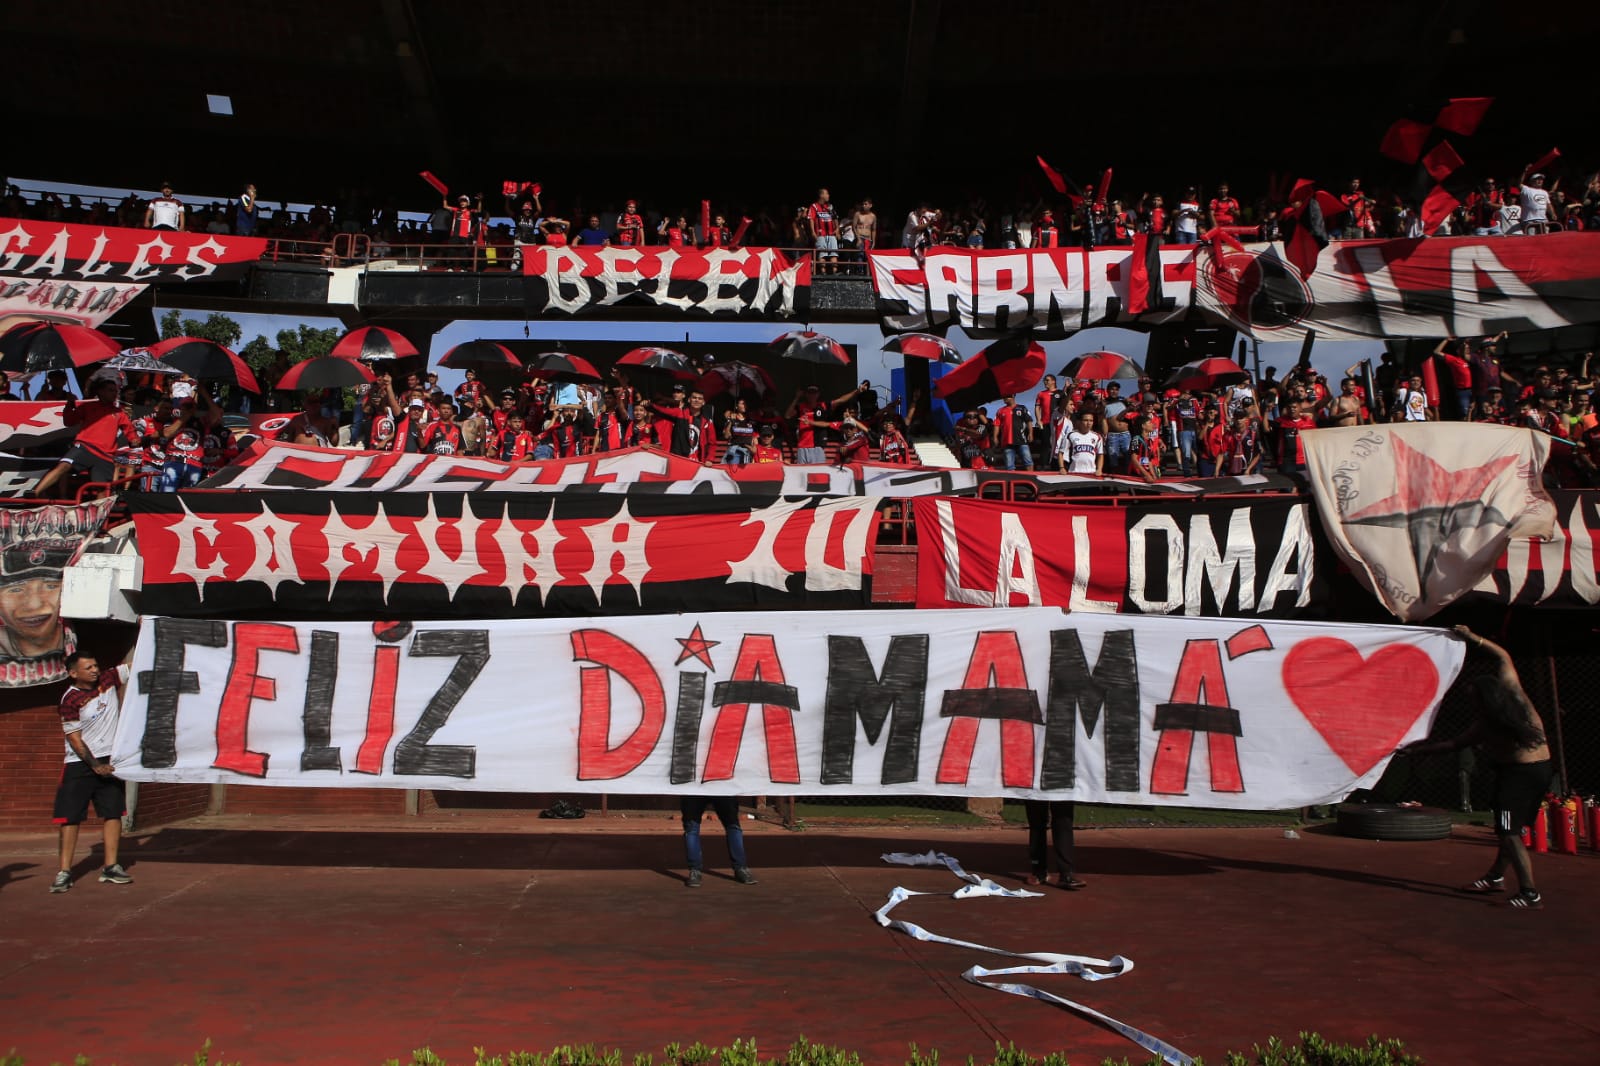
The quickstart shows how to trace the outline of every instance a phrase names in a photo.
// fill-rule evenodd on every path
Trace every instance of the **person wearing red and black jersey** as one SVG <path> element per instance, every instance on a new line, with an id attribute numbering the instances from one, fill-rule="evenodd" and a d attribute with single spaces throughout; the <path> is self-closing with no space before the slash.
<path id="1" fill-rule="evenodd" d="M 478 380 L 475 370 L 466 369 L 464 382 L 455 389 L 453 394 L 458 410 L 465 412 L 477 408 L 485 394 L 483 383 Z"/>
<path id="2" fill-rule="evenodd" d="M 1033 246 L 1037 248 L 1050 249 L 1059 247 L 1059 230 L 1050 209 L 1046 209 L 1042 213 L 1034 228 Z"/>
<path id="3" fill-rule="evenodd" d="M 412 397 L 396 422 L 390 449 L 397 452 L 412 453 L 420 453 L 424 451 L 422 444 L 423 433 L 430 422 L 425 402 L 419 397 Z"/>
<path id="4" fill-rule="evenodd" d="M 783 460 L 782 450 L 775 442 L 775 427 L 770 424 L 763 424 L 758 431 L 758 440 L 753 450 L 752 464 L 773 463 L 781 464 Z"/>
<path id="5" fill-rule="evenodd" d="M 1376 202 L 1362 191 L 1361 178 L 1352 178 L 1349 184 L 1347 192 L 1339 197 L 1345 209 L 1343 233 L 1344 239 L 1350 240 L 1359 239 L 1367 235 L 1371 224 L 1371 208 Z"/>
<path id="6" fill-rule="evenodd" d="M 629 199 L 626 203 L 625 211 L 618 217 L 616 244 L 621 247 L 643 246 L 644 241 L 645 226 L 643 217 L 639 214 L 636 200 Z"/>
<path id="7" fill-rule="evenodd" d="M 826 422 L 832 410 L 845 404 L 856 397 L 861 391 L 859 387 L 829 402 L 820 401 L 820 387 L 812 384 L 796 394 L 785 412 L 785 418 L 794 420 L 796 445 L 795 462 L 801 464 L 821 464 L 826 462 L 825 450 L 816 424 Z"/>
<path id="8" fill-rule="evenodd" d="M 862 463 L 870 460 L 870 440 L 867 434 L 867 427 L 851 413 L 846 413 L 840 423 L 835 424 L 845 431 L 845 439 L 838 452 L 836 465 L 842 467 L 852 463 Z"/>
<path id="9" fill-rule="evenodd" d="M 1154 419 L 1142 413 L 1127 418 L 1130 436 L 1129 452 L 1130 472 L 1149 482 L 1155 482 L 1161 475 L 1161 443 Z"/>
<path id="10" fill-rule="evenodd" d="M 715 249 L 731 246 L 731 231 L 727 224 L 725 216 L 719 214 L 715 216 L 713 223 L 701 237 L 703 247 Z"/>
<path id="11" fill-rule="evenodd" d="M 693 458 L 700 462 L 711 462 L 717 438 L 714 421 L 704 412 L 705 396 L 698 388 L 689 392 L 687 400 L 682 402 L 683 386 L 674 385 L 672 404 L 652 404 L 657 417 L 656 426 L 658 438 L 668 440 L 672 454 Z"/>
<path id="12" fill-rule="evenodd" d="M 53 487 L 71 471 L 86 472 L 92 481 L 110 482 L 114 477 L 114 460 L 119 433 L 130 443 L 135 440 L 134 426 L 119 401 L 119 384 L 115 376 L 98 376 L 91 379 L 89 387 L 91 399 L 81 402 L 66 400 L 63 416 L 64 425 L 78 428 L 75 442 L 39 483 L 33 494 L 40 496 L 48 495 Z"/>
<path id="13" fill-rule="evenodd" d="M 50 893 L 64 893 L 72 888 L 71 872 L 80 827 L 91 803 L 102 820 L 104 863 L 98 881 L 118 885 L 132 882 L 119 862 L 121 819 L 126 812 L 125 788 L 109 762 L 120 716 L 120 687 L 127 683 L 130 667 L 125 663 L 103 673 L 93 655 L 72 651 L 64 659 L 70 684 L 62 695 L 58 709 L 65 740 L 65 762 L 53 805 L 53 821 L 59 828 L 58 871 L 49 888 Z"/>
<path id="14" fill-rule="evenodd" d="M 992 420 L 994 431 L 994 446 L 1002 450 L 1004 469 L 1015 470 L 1019 464 L 1023 470 L 1033 470 L 1033 463 L 1029 439 L 1031 435 L 1031 419 L 1026 409 L 1016 403 L 1015 395 L 1005 395 Z"/>
<path id="15" fill-rule="evenodd" d="M 1502 389 L 1498 384 L 1489 388 L 1485 396 L 1476 403 L 1474 411 L 1474 421 L 1479 422 L 1505 425 L 1510 423 L 1510 412 L 1505 402 Z"/>
<path id="16" fill-rule="evenodd" d="M 1305 470 L 1305 457 L 1304 444 L 1300 437 L 1302 431 L 1316 428 L 1316 420 L 1312 413 L 1314 406 L 1312 401 L 1291 400 L 1285 412 L 1277 422 L 1279 443 L 1278 469 L 1284 473 L 1299 473 Z"/>
<path id="17" fill-rule="evenodd" d="M 523 418 L 520 414 L 512 412 L 503 431 L 495 435 L 490 450 L 490 457 L 503 462 L 522 462 L 533 458 L 537 442 L 535 435 L 527 431 Z"/>
<path id="18" fill-rule="evenodd" d="M 461 455 L 465 446 L 461 429 L 455 421 L 454 403 L 447 399 L 439 402 L 439 418 L 429 423 L 422 431 L 420 438 L 420 450 L 425 453 L 443 456 Z"/>
<path id="19" fill-rule="evenodd" d="M 1229 195 L 1229 184 L 1224 182 L 1218 185 L 1217 195 L 1209 202 L 1208 209 L 1209 226 L 1213 228 L 1221 226 L 1231 226 L 1236 224 L 1241 210 L 1239 202 Z"/>
<path id="20" fill-rule="evenodd" d="M 595 431 L 591 450 L 595 452 L 612 452 L 632 447 L 638 444 L 637 424 L 624 409 L 618 391 L 612 389 L 605 396 L 603 409 L 595 419 Z"/>
<path id="21" fill-rule="evenodd" d="M 915 454 L 896 419 L 890 419 L 884 422 L 880 438 L 879 449 L 880 458 L 882 462 L 899 465 L 910 465 L 914 460 Z"/>
<path id="22" fill-rule="evenodd" d="M 552 414 L 539 436 L 534 455 L 537 459 L 571 458 L 581 453 L 582 433 L 575 420 L 575 410 L 561 409 Z"/>
<path id="23" fill-rule="evenodd" d="M 131 456 L 139 462 L 140 480 L 137 484 L 141 491 L 158 491 L 165 462 L 165 442 L 161 432 L 172 419 L 173 406 L 171 400 L 162 398 L 151 413 L 132 420 L 133 434 L 129 443 L 134 447 Z"/>
<path id="24" fill-rule="evenodd" d="M 174 409 L 173 417 L 162 430 L 165 454 L 160 492 L 172 492 L 197 485 L 205 477 L 205 435 L 209 417 L 215 406 L 206 392 L 201 389 L 196 391 L 194 398 L 186 399 Z"/>
<path id="25" fill-rule="evenodd" d="M 807 208 L 806 219 L 810 234 L 813 239 L 821 274 L 836 272 L 838 264 L 838 214 L 831 202 L 829 189 L 821 188 L 815 201 Z"/>

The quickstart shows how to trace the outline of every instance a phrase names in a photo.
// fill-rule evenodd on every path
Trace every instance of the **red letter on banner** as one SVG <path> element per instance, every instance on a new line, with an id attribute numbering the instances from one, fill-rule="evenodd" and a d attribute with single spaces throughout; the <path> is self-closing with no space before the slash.
<path id="1" fill-rule="evenodd" d="M 1026 788 L 1033 786 L 1034 762 L 1034 724 L 1042 720 L 1038 697 L 1028 682 L 1016 632 L 992 631 L 979 633 L 961 689 L 945 692 L 940 715 L 951 719 L 937 773 L 939 784 L 967 784 L 980 719 L 1000 718 L 1002 779 L 1004 786 Z"/>
<path id="2" fill-rule="evenodd" d="M 730 680 L 714 686 L 712 704 L 720 708 L 707 753 L 704 781 L 725 780 L 733 777 L 750 703 L 762 705 L 769 778 L 774 783 L 798 783 L 800 779 L 792 714 L 799 709 L 797 690 L 787 685 L 772 635 L 757 634 L 744 636 Z"/>
<path id="3" fill-rule="evenodd" d="M 383 645 L 374 647 L 374 669 L 365 736 L 358 750 L 354 768 L 357 773 L 381 774 L 383 766 L 383 760 L 394 731 L 395 705 L 400 647 L 392 645 Z"/>
<path id="4" fill-rule="evenodd" d="M 588 660 L 602 665 L 581 669 L 580 710 L 577 777 L 581 780 L 622 778 L 639 766 L 653 750 L 664 728 L 666 713 L 664 689 L 649 659 L 631 644 L 604 630 L 575 630 L 571 635 L 574 660 Z M 640 724 L 616 749 L 609 747 L 611 716 L 610 674 L 614 671 L 638 694 L 642 709 Z"/>
<path id="5" fill-rule="evenodd" d="M 246 749 L 250 708 L 253 699 L 276 700 L 275 679 L 259 676 L 259 656 L 262 651 L 275 650 L 298 653 L 299 649 L 298 636 L 293 626 L 270 623 L 237 623 L 234 627 L 234 652 L 218 714 L 216 730 L 216 756 L 213 767 L 264 778 L 267 769 L 268 755 Z"/>
<path id="6" fill-rule="evenodd" d="M 1153 793 L 1179 795 L 1186 794 L 1194 731 L 1199 730 L 1207 734 L 1211 787 L 1212 792 L 1244 792 L 1237 751 L 1238 713 L 1230 704 L 1218 640 L 1188 640 L 1177 671 L 1170 702 L 1156 707 L 1155 725 L 1158 739 L 1150 786 Z M 1258 649 L 1247 644 L 1252 639 L 1240 633 L 1247 643 L 1241 646 L 1240 655 Z"/>

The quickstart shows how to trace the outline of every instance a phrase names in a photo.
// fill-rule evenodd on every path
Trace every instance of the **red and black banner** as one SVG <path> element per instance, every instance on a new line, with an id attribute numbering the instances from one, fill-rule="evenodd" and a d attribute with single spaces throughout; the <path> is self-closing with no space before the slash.
<path id="1" fill-rule="evenodd" d="M 0 453 L 0 497 L 12 498 L 30 495 L 37 484 L 55 463 L 55 459 L 45 458 L 23 457 Z"/>
<path id="2" fill-rule="evenodd" d="M 1589 491 L 1551 491 L 1558 519 L 1551 540 L 1515 539 L 1493 573 L 1464 598 L 1528 607 L 1592 609 L 1600 602 L 1600 568 L 1597 564 L 1596 541 L 1600 539 L 1600 494 Z"/>
<path id="3" fill-rule="evenodd" d="M 617 305 L 644 305 L 691 314 L 768 316 L 804 314 L 809 310 L 810 256 L 792 260 L 774 248 L 702 249 L 659 247 L 600 247 L 541 246 L 524 248 L 522 257 L 526 303 L 530 314 L 574 314 Z"/>
<path id="4" fill-rule="evenodd" d="M 979 500 L 920 498 L 913 502 L 918 536 L 917 606 L 922 609 L 967 606 L 1054 606 L 1071 611 L 1261 617 L 1306 617 L 1326 610 L 1329 597 L 1327 566 L 1309 503 L 1296 498 L 1143 500 L 1116 506 L 1086 503 L 1008 504 Z"/>
<path id="5" fill-rule="evenodd" d="M 875 500 L 863 498 L 752 501 L 736 498 L 600 495 L 532 495 L 450 492 L 405 494 L 223 493 L 202 491 L 128 496 L 144 570 L 141 609 L 143 613 L 200 616 L 298 613 L 388 617 L 493 617 L 783 608 L 855 608 L 868 606 L 878 519 Z"/>
<path id="6" fill-rule="evenodd" d="M 224 280 L 241 274 L 246 266 L 260 258 L 268 243 L 262 238 L 97 226 L 20 219 L 0 219 L 0 332 L 13 322 L 31 319 L 98 326 L 135 298 L 149 284 Z"/>
<path id="7" fill-rule="evenodd" d="M 69 443 L 76 435 L 76 427 L 67 427 L 64 422 L 64 404 L 60 402 L 0 401 L 0 451 L 13 452 L 25 449 L 39 449 Z"/>

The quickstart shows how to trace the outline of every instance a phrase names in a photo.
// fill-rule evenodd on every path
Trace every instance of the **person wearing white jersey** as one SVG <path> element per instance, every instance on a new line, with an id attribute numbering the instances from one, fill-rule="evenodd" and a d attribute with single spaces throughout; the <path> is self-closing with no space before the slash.
<path id="1" fill-rule="evenodd" d="M 145 215 L 145 227 L 150 229 L 182 231 L 186 229 L 185 212 L 184 204 L 173 196 L 171 183 L 162 183 L 160 196 L 149 201 Z"/>
<path id="2" fill-rule="evenodd" d="M 1526 234 L 1542 235 L 1548 232 L 1550 213 L 1550 193 L 1544 188 L 1545 176 L 1541 173 L 1528 174 L 1520 186 L 1519 195 L 1521 231 Z"/>
<path id="3" fill-rule="evenodd" d="M 1093 414 L 1081 411 L 1076 417 L 1075 424 L 1063 422 L 1063 433 L 1058 437 L 1055 450 L 1061 468 L 1065 473 L 1102 475 L 1104 471 L 1105 453 L 1104 437 L 1093 429 Z"/>
<path id="4" fill-rule="evenodd" d="M 91 803 L 103 821 L 104 864 L 99 879 L 102 883 L 125 884 L 132 882 L 119 862 L 121 819 L 126 811 L 125 789 L 109 761 L 120 715 L 120 687 L 128 682 L 129 668 L 126 663 L 102 674 L 95 657 L 74 651 L 64 659 L 71 684 L 61 696 L 59 711 L 65 739 L 65 765 L 54 803 L 53 820 L 60 829 L 59 869 L 48 890 L 53 894 L 68 891 L 72 886 L 71 870 L 80 827 Z"/>

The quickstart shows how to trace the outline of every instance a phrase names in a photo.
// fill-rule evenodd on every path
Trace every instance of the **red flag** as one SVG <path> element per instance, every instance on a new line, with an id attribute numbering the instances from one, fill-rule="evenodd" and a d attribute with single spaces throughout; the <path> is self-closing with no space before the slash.
<path id="1" fill-rule="evenodd" d="M 739 248 L 752 220 L 747 216 L 742 216 L 740 223 L 732 235 L 730 245 L 733 248 Z"/>
<path id="2" fill-rule="evenodd" d="M 1048 180 L 1057 193 L 1065 195 L 1067 191 L 1066 181 L 1060 173 L 1054 169 L 1040 156 L 1036 156 L 1037 161 Z"/>
<path id="3" fill-rule="evenodd" d="M 1113 172 L 1111 168 L 1107 168 L 1103 173 L 1099 186 L 1098 193 L 1096 198 L 1098 203 L 1109 205 L 1110 201 L 1108 195 Z"/>
<path id="4" fill-rule="evenodd" d="M 708 242 L 708 236 L 711 226 L 711 217 L 710 200 L 702 199 L 700 203 L 700 222 L 699 237 L 702 243 Z"/>
<path id="5" fill-rule="evenodd" d="M 1529 165 L 1528 169 L 1529 173 L 1538 172 L 1542 171 L 1554 163 L 1559 159 L 1561 154 L 1558 148 L 1552 148 L 1548 153 L 1533 163 Z"/>
<path id="6" fill-rule="evenodd" d="M 511 180 L 502 181 L 502 192 L 504 196 L 509 197 L 515 196 L 519 189 L 518 182 Z"/>
<path id="7" fill-rule="evenodd" d="M 1415 163 L 1420 158 L 1424 144 L 1432 131 L 1433 126 L 1407 119 L 1402 119 L 1395 122 L 1386 133 L 1380 146 L 1380 151 L 1385 155 L 1404 163 Z"/>
<path id="8" fill-rule="evenodd" d="M 1160 238 L 1140 232 L 1133 237 L 1130 263 L 1128 309 L 1129 314 L 1139 315 L 1159 306 L 1163 298 L 1161 261 L 1159 253 Z"/>
<path id="9" fill-rule="evenodd" d="M 423 180 L 429 184 L 443 196 L 448 196 L 449 192 L 448 187 L 430 171 L 422 170 L 419 175 Z"/>
<path id="10" fill-rule="evenodd" d="M 1031 388 L 1039 383 L 1045 371 L 1046 355 L 1042 346 L 1023 334 L 995 342 L 962 363 L 935 383 L 933 393 L 936 398 L 943 400 L 954 410 L 966 410 Z"/>
<path id="11" fill-rule="evenodd" d="M 1465 136 L 1470 136 L 1475 132 L 1489 106 L 1493 103 L 1493 98 L 1479 97 L 1481 98 L 1455 98 L 1439 111 L 1434 123 L 1442 129 Z"/>
<path id="12" fill-rule="evenodd" d="M 1428 173 L 1435 181 L 1443 182 L 1465 162 L 1448 141 L 1441 141 L 1424 155 L 1421 161 Z"/>
<path id="13" fill-rule="evenodd" d="M 1460 205 L 1460 201 L 1441 185 L 1435 185 L 1426 198 L 1421 208 L 1421 220 L 1424 233 L 1430 235 L 1435 233 L 1449 215 Z"/>

